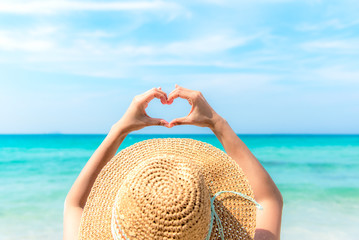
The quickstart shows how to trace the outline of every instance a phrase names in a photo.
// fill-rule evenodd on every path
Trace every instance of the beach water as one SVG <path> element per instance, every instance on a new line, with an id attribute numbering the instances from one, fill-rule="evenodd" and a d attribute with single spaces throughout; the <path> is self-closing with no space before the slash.
<path id="1" fill-rule="evenodd" d="M 358 239 L 359 231 L 359 135 L 240 135 L 242 139 L 266 168 L 281 191 L 285 202 L 283 211 L 282 230 L 282 239 L 295 240 L 304 239 L 311 240 L 324 239 L 328 240 L 341 239 L 351 240 Z M 24 239 L 33 240 L 62 239 L 63 204 L 67 193 L 84 165 L 106 135 L 0 135 L 0 239 L 4 240 L 17 239 Z M 122 144 L 121 149 L 139 141 L 151 138 L 174 137 L 181 137 L 192 138 L 207 142 L 224 150 L 214 135 L 129 135 Z"/>

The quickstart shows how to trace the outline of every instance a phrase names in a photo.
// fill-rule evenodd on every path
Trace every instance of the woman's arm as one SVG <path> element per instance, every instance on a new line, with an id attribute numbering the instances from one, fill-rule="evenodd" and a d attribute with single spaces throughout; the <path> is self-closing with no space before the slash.
<path id="1" fill-rule="evenodd" d="M 115 154 L 122 142 L 129 133 L 147 126 L 160 125 L 168 127 L 168 124 L 165 120 L 157 118 L 151 118 L 146 114 L 145 110 L 151 100 L 155 98 L 159 98 L 163 104 L 167 103 L 167 95 L 159 88 L 154 88 L 141 95 L 136 96 L 124 115 L 111 129 L 109 133 L 101 144 L 88 161 L 73 185 L 66 198 L 64 208 L 64 232 L 63 236 L 64 240 L 73 240 L 77 239 L 82 212 L 87 200 L 87 198 L 96 179 L 101 170 L 106 164 Z"/>
<path id="2" fill-rule="evenodd" d="M 119 124 L 113 126 L 110 132 L 98 148 L 91 157 L 83 169 L 73 185 L 66 198 L 64 208 L 64 239 L 68 240 L 77 239 L 78 230 L 83 209 L 86 203 L 86 201 L 94 182 L 97 176 L 101 170 L 114 155 L 122 142 L 126 136 L 123 131 L 122 126 Z"/>
<path id="3" fill-rule="evenodd" d="M 230 157 L 235 160 L 244 172 L 250 182 L 256 201 L 262 205 L 264 209 L 257 212 L 257 225 L 256 229 L 255 240 L 259 240 L 263 239 L 270 240 L 275 240 L 280 239 L 280 231 L 283 200 L 280 192 L 267 172 L 247 147 L 234 132 L 225 119 L 219 116 L 210 106 L 200 92 L 183 88 L 176 85 L 176 89 L 169 94 L 168 103 L 171 104 L 175 98 L 180 97 L 188 100 L 192 107 L 189 115 L 183 118 L 175 119 L 169 123 L 170 127 L 177 125 L 188 124 L 204 127 L 209 127 L 217 137 Z"/>
<path id="4" fill-rule="evenodd" d="M 273 181 L 270 176 L 260 163 L 248 148 L 234 132 L 226 120 L 217 115 L 213 125 L 212 130 L 222 144 L 228 155 L 237 162 L 246 175 L 252 187 L 256 201 L 262 205 L 263 210 L 257 210 L 257 218 L 255 240 L 259 240 L 263 239 L 268 240 L 275 240 L 280 239 L 280 232 L 283 200 L 280 192 Z"/>

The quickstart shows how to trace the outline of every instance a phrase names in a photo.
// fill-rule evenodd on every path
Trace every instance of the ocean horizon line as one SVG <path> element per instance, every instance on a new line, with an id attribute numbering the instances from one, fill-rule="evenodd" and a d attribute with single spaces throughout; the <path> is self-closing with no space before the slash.
<path id="1" fill-rule="evenodd" d="M 359 133 L 236 133 L 236 135 L 245 135 L 266 136 L 359 136 Z M 87 136 L 85 135 L 92 136 L 97 136 L 95 135 L 102 136 L 109 134 L 107 133 L 0 133 L 0 136 L 27 136 L 34 135 L 32 136 L 41 135 L 70 135 Z M 185 135 L 206 136 L 214 135 L 214 133 L 130 133 L 129 135 L 147 136 L 148 135 L 174 135 L 178 136 Z"/>

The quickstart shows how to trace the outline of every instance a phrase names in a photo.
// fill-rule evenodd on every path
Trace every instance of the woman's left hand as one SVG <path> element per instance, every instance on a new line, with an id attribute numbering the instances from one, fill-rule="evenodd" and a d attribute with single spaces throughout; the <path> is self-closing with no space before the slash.
<path id="1" fill-rule="evenodd" d="M 153 126 L 157 125 L 162 126 L 169 127 L 168 123 L 166 120 L 158 118 L 152 118 L 148 116 L 145 110 L 147 107 L 149 102 L 155 98 L 160 99 L 162 104 L 167 104 L 167 94 L 161 90 L 160 86 L 159 88 L 154 88 L 142 94 L 138 95 L 134 97 L 132 102 L 123 117 L 113 126 L 120 127 L 124 134 L 128 134 L 133 131 L 139 130 L 147 126 Z"/>

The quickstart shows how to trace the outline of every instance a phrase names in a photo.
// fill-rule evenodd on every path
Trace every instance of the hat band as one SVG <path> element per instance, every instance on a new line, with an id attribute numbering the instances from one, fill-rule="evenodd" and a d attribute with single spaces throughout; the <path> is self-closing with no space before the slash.
<path id="1" fill-rule="evenodd" d="M 258 209 L 262 210 L 263 208 L 261 205 L 252 198 L 244 194 L 238 192 L 232 191 L 218 191 L 211 199 L 211 220 L 209 230 L 207 235 L 206 240 L 209 240 L 212 232 L 214 217 L 215 217 L 218 228 L 218 230 L 220 234 L 221 239 L 224 240 L 224 236 L 223 227 L 221 223 L 221 221 L 218 215 L 215 210 L 214 203 L 214 201 L 220 194 L 225 193 L 232 193 L 240 196 L 254 203 Z"/>
<path id="2" fill-rule="evenodd" d="M 124 232 L 121 227 L 120 223 L 119 223 L 117 218 L 116 217 L 115 209 L 114 207 L 112 212 L 111 227 L 111 232 L 114 240 L 122 240 L 121 236 L 123 236 L 126 240 L 130 240 L 129 239 Z"/>
<path id="3" fill-rule="evenodd" d="M 210 205 L 211 209 L 211 218 L 209 230 L 207 236 L 205 240 L 209 240 L 212 232 L 214 219 L 215 217 L 216 221 L 220 235 L 222 240 L 224 240 L 224 236 L 223 227 L 221 223 L 221 221 L 218 215 L 215 210 L 214 203 L 215 200 L 220 194 L 225 193 L 232 193 L 240 196 L 254 203 L 259 210 L 262 210 L 263 208 L 261 205 L 252 198 L 244 194 L 238 192 L 232 191 L 218 191 L 211 199 Z M 113 209 L 112 216 L 112 220 L 111 229 L 112 235 L 114 240 L 121 240 L 121 234 L 126 240 L 130 240 L 129 239 L 121 228 L 121 226 L 117 220 L 114 210 Z M 112 223 L 116 224 L 118 229 L 116 229 L 116 226 Z"/>

